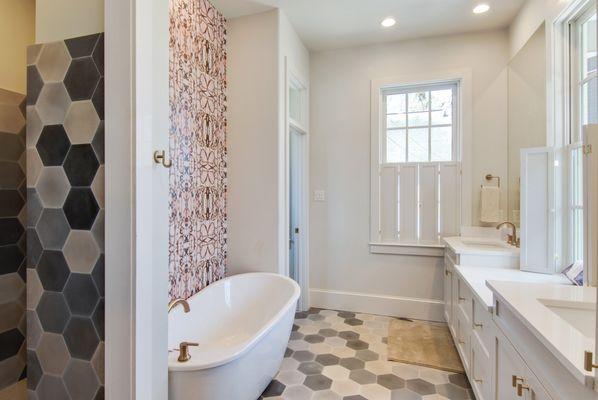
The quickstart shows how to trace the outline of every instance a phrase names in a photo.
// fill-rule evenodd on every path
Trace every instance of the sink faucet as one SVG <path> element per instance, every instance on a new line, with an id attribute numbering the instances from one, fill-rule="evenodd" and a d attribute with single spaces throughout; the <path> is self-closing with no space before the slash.
<path id="1" fill-rule="evenodd" d="M 173 300 L 169 302 L 168 307 L 168 314 L 174 308 L 178 305 L 180 304 L 184 307 L 184 312 L 187 313 L 191 310 L 187 301 L 181 298 L 179 298 Z"/>
<path id="2" fill-rule="evenodd" d="M 507 242 L 511 245 L 518 247 L 520 247 L 520 240 L 517 236 L 517 228 L 512 222 L 506 221 L 501 223 L 495 229 L 499 230 L 505 225 L 509 226 L 512 230 L 512 234 L 507 236 L 508 238 Z"/>

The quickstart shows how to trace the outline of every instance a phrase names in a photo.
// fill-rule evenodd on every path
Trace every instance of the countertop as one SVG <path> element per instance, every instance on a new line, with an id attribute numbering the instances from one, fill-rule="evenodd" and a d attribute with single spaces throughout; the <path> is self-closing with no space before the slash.
<path id="1" fill-rule="evenodd" d="M 584 304 L 595 308 L 596 300 L 596 288 L 523 282 L 511 282 L 490 280 L 486 283 L 496 297 L 505 304 L 516 316 L 553 355 L 581 382 L 593 377 L 593 372 L 586 372 L 583 368 L 583 360 L 584 350 L 594 351 L 595 341 L 594 337 L 588 337 L 545 305 L 549 301 L 564 307 L 578 308 L 572 304 Z"/>
<path id="2" fill-rule="evenodd" d="M 447 237 L 442 240 L 457 254 L 461 254 L 483 256 L 495 256 L 520 257 L 520 249 L 514 246 L 512 246 L 503 241 L 493 238 L 468 237 L 457 236 L 453 237 Z"/>
<path id="3" fill-rule="evenodd" d="M 487 281 L 508 281 L 524 283 L 541 283 L 573 286 L 570 281 L 564 276 L 560 274 L 552 275 L 525 272 L 518 269 L 495 268 L 464 266 L 456 265 L 455 269 L 469 287 L 486 306 L 491 310 L 493 306 L 493 291 L 486 285 Z"/>

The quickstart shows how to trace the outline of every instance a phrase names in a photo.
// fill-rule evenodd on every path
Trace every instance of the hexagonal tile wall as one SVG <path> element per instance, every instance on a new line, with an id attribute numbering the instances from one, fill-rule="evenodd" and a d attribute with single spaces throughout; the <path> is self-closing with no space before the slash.
<path id="1" fill-rule="evenodd" d="M 24 95 L 0 89 L 0 168 L 1 172 L 0 177 L 0 288 L 0 313 L 2 317 L 0 321 L 0 391 L 22 379 L 25 373 L 25 338 L 26 324 L 21 324 L 25 314 L 26 298 L 23 294 L 25 287 L 26 267 L 27 263 L 25 255 L 27 249 L 25 225 L 28 223 L 26 201 L 27 192 L 23 189 L 26 183 L 26 174 L 24 168 L 27 158 L 25 150 L 25 136 L 21 133 L 25 126 L 25 118 L 24 113 L 26 100 Z M 41 161 L 32 154 L 31 169 L 31 179 L 37 179 L 41 169 Z"/>
<path id="2" fill-rule="evenodd" d="M 388 400 L 461 400 L 474 399 L 473 393 L 465 376 L 424 367 L 388 361 L 386 339 L 381 333 L 387 332 L 391 317 L 316 309 L 311 309 L 307 312 L 297 313 L 290 341 L 279 373 L 266 389 L 259 399 L 287 399 Z M 326 353 L 319 353 L 322 345 L 326 345 L 331 349 Z M 325 339 L 320 343 L 320 337 Z"/>
<path id="3" fill-rule="evenodd" d="M 104 169 L 103 98 L 103 33 L 53 43 L 33 46 L 28 49 L 28 95 L 27 112 L 29 119 L 26 131 L 28 215 L 22 219 L 27 223 L 27 275 L 32 280 L 27 300 L 29 380 L 28 385 L 30 398 L 39 400 L 62 399 L 103 399 L 104 271 L 103 242 Z M 2 193 L 0 193 L 0 209 L 2 205 Z"/>

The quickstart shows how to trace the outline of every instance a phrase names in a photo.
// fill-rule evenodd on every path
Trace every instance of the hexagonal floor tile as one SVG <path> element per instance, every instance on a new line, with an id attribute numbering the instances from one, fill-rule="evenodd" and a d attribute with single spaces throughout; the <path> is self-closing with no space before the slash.
<path id="1" fill-rule="evenodd" d="M 386 374 L 377 376 L 377 383 L 382 386 L 388 389 L 393 390 L 403 388 L 405 385 L 405 381 L 397 376 L 392 374 Z"/>
<path id="2" fill-rule="evenodd" d="M 461 387 L 467 389 L 471 388 L 471 387 L 468 380 L 466 376 L 462 374 L 452 374 L 448 376 L 450 383 Z"/>
<path id="3" fill-rule="evenodd" d="M 305 380 L 306 375 L 298 371 L 282 371 L 277 375 L 276 380 L 287 386 L 300 384 Z"/>
<path id="4" fill-rule="evenodd" d="M 349 357 L 351 358 L 344 358 L 340 360 L 340 365 L 349 370 L 356 370 L 363 369 L 365 366 L 365 362 L 359 359 L 354 357 Z"/>
<path id="5" fill-rule="evenodd" d="M 326 376 L 322 375 L 311 375 L 307 376 L 303 384 L 308 388 L 314 391 L 325 390 L 330 388 L 332 384 L 332 380 Z"/>
<path id="6" fill-rule="evenodd" d="M 339 364 L 340 358 L 332 354 L 321 354 L 316 357 L 315 361 L 324 366 L 327 366 Z"/>
<path id="7" fill-rule="evenodd" d="M 347 347 L 348 347 L 355 350 L 363 350 L 368 348 L 369 347 L 368 343 L 365 342 L 361 340 L 357 339 L 358 340 L 349 340 L 347 343 Z"/>
<path id="8" fill-rule="evenodd" d="M 449 383 L 448 384 L 436 385 L 435 389 L 438 394 L 452 400 L 466 400 L 470 399 L 468 392 L 464 389 Z"/>
<path id="9" fill-rule="evenodd" d="M 68 237 L 64 246 L 63 252 L 68 265 L 71 271 L 81 273 L 90 274 L 98 259 L 100 254 L 100 250 L 90 231 L 73 230 Z"/>
<path id="10" fill-rule="evenodd" d="M 87 144 L 91 143 L 97 131 L 100 121 L 95 108 L 92 102 L 88 100 L 83 101 L 76 101 L 72 103 L 65 118 L 64 127 L 72 144 Z"/>
<path id="11" fill-rule="evenodd" d="M 311 334 L 313 335 L 306 335 L 304 338 L 305 341 L 309 343 L 323 343 L 325 338 L 323 336 L 319 335 Z"/>
<path id="12" fill-rule="evenodd" d="M 305 375 L 310 375 L 321 374 L 324 367 L 320 364 L 318 362 L 312 361 L 308 361 L 306 362 L 302 362 L 297 369 L 297 370 Z"/>
<path id="13" fill-rule="evenodd" d="M 343 331 L 338 334 L 339 337 L 348 341 L 352 340 L 356 340 L 359 339 L 359 334 L 355 332 L 351 331 Z"/>
<path id="14" fill-rule="evenodd" d="M 41 200 L 46 208 L 62 208 L 63 205 L 70 188 L 69 182 L 65 173 L 62 167 L 47 167 L 42 169 L 36 188 Z"/>
<path id="15" fill-rule="evenodd" d="M 300 362 L 311 361 L 315 359 L 315 355 L 312 353 L 308 351 L 302 350 L 298 350 L 300 351 L 295 351 L 291 357 Z"/>
<path id="16" fill-rule="evenodd" d="M 406 387 L 410 390 L 419 394 L 424 395 L 428 395 L 436 393 L 436 389 L 434 385 L 428 382 L 418 378 L 419 379 L 412 379 L 406 381 Z"/>
<path id="17" fill-rule="evenodd" d="M 377 381 L 377 376 L 374 374 L 366 370 L 355 370 L 350 372 L 349 378 L 354 381 L 362 385 L 374 383 Z"/>
<path id="18" fill-rule="evenodd" d="M 328 377 L 333 380 L 345 380 L 349 379 L 349 377 L 350 371 L 345 368 L 339 365 L 334 365 L 330 366 L 327 366 L 323 368 L 322 374 Z"/>
<path id="19" fill-rule="evenodd" d="M 344 397 L 353 395 L 357 395 L 360 391 L 360 385 L 352 380 L 334 380 L 331 387 L 332 391 Z"/>

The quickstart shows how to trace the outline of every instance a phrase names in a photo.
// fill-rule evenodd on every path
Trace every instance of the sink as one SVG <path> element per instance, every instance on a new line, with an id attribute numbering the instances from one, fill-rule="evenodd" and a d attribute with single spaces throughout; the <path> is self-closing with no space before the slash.
<path id="1" fill-rule="evenodd" d="M 461 242 L 465 245 L 489 250 L 500 249 L 506 249 L 512 247 L 508 243 L 499 241 L 483 240 L 469 239 L 462 239 Z"/>
<path id="2" fill-rule="evenodd" d="M 443 238 L 447 246 L 455 255 L 453 258 L 455 263 L 460 265 L 492 267 L 497 268 L 519 268 L 520 249 L 511 245 L 495 236 L 489 237 L 460 236 Z"/>
<path id="3" fill-rule="evenodd" d="M 591 339 L 595 337 L 596 325 L 596 303 L 577 301 L 568 301 L 549 299 L 538 299 L 539 302 L 574 328 L 584 336 Z"/>

